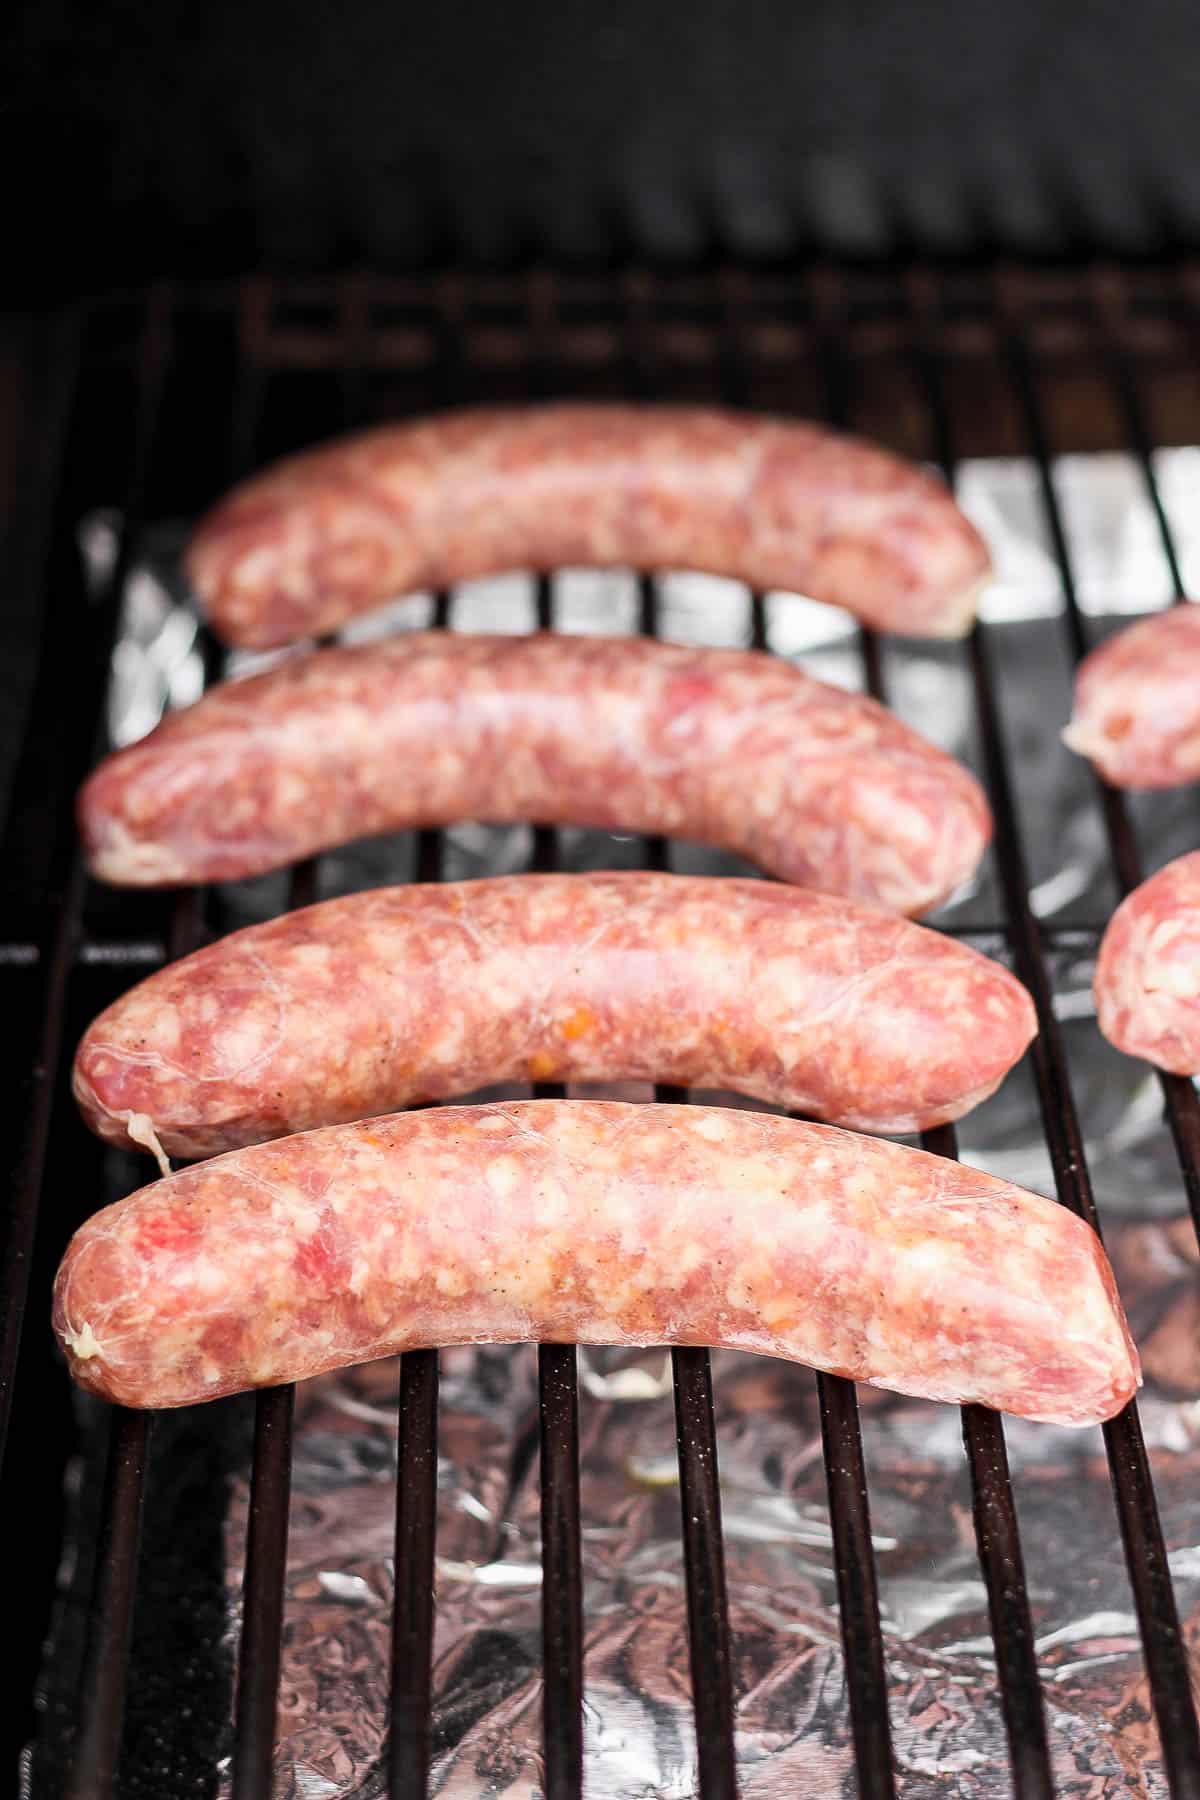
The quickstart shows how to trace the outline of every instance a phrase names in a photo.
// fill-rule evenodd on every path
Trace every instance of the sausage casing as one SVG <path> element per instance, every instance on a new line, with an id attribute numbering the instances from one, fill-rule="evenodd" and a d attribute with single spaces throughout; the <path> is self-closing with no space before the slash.
<path id="1" fill-rule="evenodd" d="M 1200 851 L 1175 859 L 1135 889 L 1115 911 L 1102 940 L 1094 978 L 1094 992 L 1101 1031 L 1117 1048 L 1172 1072 L 1185 1075 L 1200 1073 Z"/>
<path id="2" fill-rule="evenodd" d="M 418 1346 L 531 1340 L 640 1345 L 704 1344 L 777 1355 L 920 1397 L 979 1402 L 1037 1419 L 1082 1426 L 1116 1413 L 1138 1385 L 1137 1361 L 1103 1249 L 1090 1227 L 1052 1202 L 957 1163 L 892 1144 L 775 1116 L 711 1108 L 535 1101 L 404 1114 L 283 1139 L 191 1166 L 94 1215 L 71 1240 L 55 1286 L 55 1325 L 76 1380 L 109 1399 L 136 1407 L 174 1406 L 304 1377 Z"/>
<path id="3" fill-rule="evenodd" d="M 586 638 L 548 633 L 518 638 L 431 632 L 300 656 L 256 677 L 220 685 L 99 766 L 82 789 L 79 818 L 93 873 L 116 884 L 161 885 L 239 879 L 373 833 L 472 819 L 574 824 L 692 838 L 733 851 L 787 881 L 915 914 L 937 903 L 974 871 L 991 834 L 989 808 L 972 774 L 870 699 L 824 684 L 782 659 L 751 651 L 703 649 L 634 638 Z"/>
<path id="4" fill-rule="evenodd" d="M 1084 659 L 1077 673 L 1072 721 L 1062 735 L 1069 747 L 1090 759 L 1109 782 L 1123 788 L 1169 788 L 1200 779 L 1200 604 L 1182 604 L 1143 619 L 1108 638 Z"/>
<path id="5" fill-rule="evenodd" d="M 529 875 L 356 893 L 244 929 L 169 966 L 125 994 L 90 1026 L 75 1057 L 75 1093 L 91 1129 L 127 1145 L 130 1115 L 149 1125 L 168 1154 L 191 1158 L 506 1082 L 643 1080 L 736 1091 L 843 1125 L 885 1132 L 915 1131 L 960 1116 L 994 1089 L 1036 1032 L 1033 1002 L 1013 975 L 969 947 L 890 914 L 767 882 L 623 871 L 583 875 Z"/>
<path id="6" fill-rule="evenodd" d="M 989 562 L 983 542 L 937 478 L 881 450 L 810 424 L 702 409 L 559 404 L 538 407 L 466 412 L 390 426 L 306 452 L 260 474 L 228 496 L 200 526 L 187 557 L 190 577 L 217 631 L 234 645 L 268 647 L 327 632 L 392 596 L 502 570 L 624 565 L 646 570 L 693 569 L 739 578 L 757 589 L 780 588 L 841 605 L 880 629 L 939 637 L 960 636 L 969 626 Z"/>

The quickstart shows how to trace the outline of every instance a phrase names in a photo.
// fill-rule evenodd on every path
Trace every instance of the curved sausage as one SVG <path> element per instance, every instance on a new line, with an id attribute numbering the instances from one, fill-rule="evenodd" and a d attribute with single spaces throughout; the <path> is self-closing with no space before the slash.
<path id="1" fill-rule="evenodd" d="M 187 571 L 218 633 L 233 644 L 267 648 L 326 632 L 395 595 L 504 570 L 623 565 L 645 570 L 693 569 L 739 578 L 755 588 L 784 588 L 845 607 L 878 628 L 939 638 L 967 631 L 990 564 L 985 546 L 939 479 L 881 450 L 808 424 L 694 408 L 560 404 L 463 413 L 391 426 L 332 443 L 278 464 L 237 489 L 202 522 L 189 549 Z"/>
<path id="2" fill-rule="evenodd" d="M 1101 1031 L 1118 1049 L 1182 1076 L 1200 1073 L 1200 851 L 1175 859 L 1135 889 L 1115 911 L 1102 940 L 1094 980 L 1094 992 Z"/>
<path id="3" fill-rule="evenodd" d="M 76 1381 L 111 1400 L 137 1407 L 176 1406 L 304 1377 L 419 1346 L 531 1340 L 634 1345 L 702 1344 L 780 1356 L 902 1392 L 945 1401 L 975 1401 L 1037 1419 L 1078 1426 L 1112 1416 L 1136 1390 L 1138 1366 L 1107 1260 L 1092 1229 L 1052 1202 L 968 1167 L 892 1144 L 775 1116 L 712 1108 L 538 1101 L 395 1115 L 240 1150 L 168 1177 L 93 1216 L 72 1239 L 56 1281 L 54 1321 Z"/>
<path id="4" fill-rule="evenodd" d="M 648 1081 L 731 1090 L 860 1129 L 900 1133 L 955 1119 L 995 1089 L 1037 1031 L 1033 1005 L 1022 985 L 998 965 L 970 948 L 890 914 L 760 881 L 624 872 L 581 875 L 530 875 L 368 892 L 326 902 L 236 933 L 156 973 L 122 997 L 91 1025 L 76 1054 L 73 1086 L 86 1121 L 99 1135 L 128 1146 L 130 1117 L 151 1128 L 168 1154 L 190 1158 L 509 1081 Z"/>
<path id="5" fill-rule="evenodd" d="M 694 838 L 732 850 L 788 881 L 914 913 L 931 907 L 973 872 L 991 833 L 987 804 L 971 774 L 869 699 L 823 684 L 783 660 L 757 652 L 699 649 L 638 638 L 494 637 L 432 632 L 294 658 L 260 676 L 221 685 L 100 765 L 82 790 L 80 816 L 92 871 L 106 881 L 135 885 L 220 881 L 253 875 L 365 835 L 467 819 L 575 824 Z"/>
<path id="6" fill-rule="evenodd" d="M 1148 617 L 1114 634 L 1084 659 L 1077 672 L 1073 716 L 1062 737 L 1070 748 L 1090 759 L 1107 780 L 1118 787 L 1167 788 L 1200 779 L 1200 605 L 1188 603 Z"/>

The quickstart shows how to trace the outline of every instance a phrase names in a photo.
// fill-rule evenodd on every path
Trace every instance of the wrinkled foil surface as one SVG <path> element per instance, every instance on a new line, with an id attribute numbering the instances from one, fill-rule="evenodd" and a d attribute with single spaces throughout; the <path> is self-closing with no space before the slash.
<path id="1" fill-rule="evenodd" d="M 1116 901 L 1093 779 L 1057 741 L 1071 698 L 1061 590 L 1030 463 L 989 460 L 963 469 L 960 497 L 993 546 L 998 575 L 983 608 L 1018 792 L 1035 908 L 1048 930 L 1057 997 L 1104 1230 L 1147 1373 L 1141 1408 L 1186 1638 L 1200 1641 L 1200 1263 L 1155 1076 L 1099 1039 L 1090 992 L 1095 934 Z M 855 1791 L 815 1380 L 804 1368 L 726 1353 L 713 1360 L 737 1708 L 737 1760 L 745 1800 Z M 540 1793 L 540 1622 L 536 1354 L 530 1346 L 445 1351 L 441 1361 L 433 1792 L 459 1800 Z M 275 1800 L 367 1800 L 384 1792 L 399 1367 L 394 1360 L 311 1382 L 298 1390 Z M 585 1757 L 589 1800 L 682 1799 L 697 1792 L 670 1372 L 664 1352 L 580 1352 L 586 1646 Z M 1003 1796 L 1012 1785 L 957 1410 L 859 1390 L 900 1787 L 906 1796 Z M 1056 1778 L 1077 1799 L 1167 1793 L 1100 1433 L 1005 1422 Z M 1115 455 L 1065 458 L 1056 469 L 1079 587 L 1094 637 L 1170 599 L 1167 565 L 1136 464 Z M 109 709 L 114 741 L 129 742 L 202 687 L 196 620 L 179 577 L 179 530 L 152 531 L 130 581 Z M 884 661 L 891 704 L 912 723 L 978 767 L 972 694 L 962 647 L 888 643 Z M 963 1158 L 1047 1194 L 1055 1190 L 1027 1062 L 959 1130 Z M 792 595 L 767 599 L 770 647 L 849 687 L 862 683 L 857 633 L 844 616 Z M 663 636 L 718 645 L 749 642 L 750 598 L 736 584 L 683 574 L 659 582 Z M 559 629 L 630 632 L 637 616 L 634 578 L 575 571 L 555 579 Z M 1160 453 L 1157 472 L 1189 577 L 1200 593 L 1200 449 Z M 528 631 L 534 624 L 533 582 L 512 576 L 458 589 L 451 622 L 460 629 Z M 491 875 L 527 866 L 529 831 L 468 825 L 447 833 L 447 877 Z M 1194 792 L 1134 798 L 1133 807 L 1148 870 L 1200 840 Z M 412 841 L 389 840 L 323 858 L 322 896 L 411 876 Z M 937 919 L 1004 957 L 1003 907 L 991 867 Z M 562 831 L 562 867 L 638 866 L 638 841 Z M 243 1476 L 227 1522 L 228 1638 L 237 1645 L 248 1497 Z M 223 891 L 221 920 L 232 928 L 285 904 L 282 876 Z M 356 640 L 428 623 L 429 597 L 411 597 L 346 632 Z M 692 845 L 672 847 L 675 869 L 732 873 L 740 865 Z M 97 566 L 108 555 L 110 524 L 93 517 L 84 544 Z M 235 655 L 231 673 L 274 659 Z"/>

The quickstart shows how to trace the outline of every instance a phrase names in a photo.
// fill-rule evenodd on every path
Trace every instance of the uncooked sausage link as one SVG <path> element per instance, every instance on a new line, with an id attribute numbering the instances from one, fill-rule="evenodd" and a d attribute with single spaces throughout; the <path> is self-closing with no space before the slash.
<path id="1" fill-rule="evenodd" d="M 1063 736 L 1069 747 L 1090 759 L 1111 784 L 1129 788 L 1169 788 L 1200 779 L 1200 605 L 1190 602 L 1141 620 L 1110 637 L 1081 662 L 1076 678 L 1073 717 Z"/>
<path id="2" fill-rule="evenodd" d="M 128 1145 L 130 1118 L 153 1130 L 169 1155 L 191 1158 L 506 1082 L 641 1080 L 746 1093 L 783 1107 L 865 1130 L 906 1133 L 959 1117 L 995 1088 L 1034 1035 L 1036 1020 L 1029 994 L 1004 968 L 966 946 L 882 911 L 761 881 L 623 872 L 581 875 L 530 875 L 366 892 L 333 900 L 233 934 L 160 971 L 124 995 L 90 1026 L 75 1059 L 75 1092 L 87 1121 L 101 1136 Z"/>
<path id="3" fill-rule="evenodd" d="M 190 549 L 187 569 L 217 631 L 231 643 L 264 648 L 327 632 L 392 596 L 502 570 L 625 565 L 642 569 L 695 569 L 738 578 L 759 589 L 780 588 L 844 606 L 877 628 L 941 638 L 967 631 L 989 564 L 985 546 L 939 479 L 872 446 L 809 424 L 702 409 L 561 404 L 466 413 L 381 428 L 286 460 L 237 489 L 201 524 Z"/>
<path id="4" fill-rule="evenodd" d="M 781 659 L 750 651 L 702 649 L 637 638 L 587 638 L 547 633 L 515 638 L 432 632 L 297 657 L 257 677 L 223 684 L 101 764 L 82 790 L 79 815 L 92 871 L 115 884 L 149 885 L 217 881 L 251 876 L 370 834 L 468 819 L 573 824 L 691 838 L 734 851 L 786 881 L 916 914 L 935 904 L 974 872 L 991 833 L 988 805 L 971 773 L 871 700 L 822 683 Z"/>
<path id="5" fill-rule="evenodd" d="M 1135 889 L 1114 913 L 1103 938 L 1093 980 L 1100 1029 L 1117 1048 L 1177 1074 L 1200 1074 L 1200 851 L 1177 858 Z"/>
<path id="6" fill-rule="evenodd" d="M 702 1343 L 779 1356 L 908 1393 L 945 1401 L 975 1401 L 1041 1420 L 1081 1426 L 1113 1415 L 1135 1391 L 1139 1370 L 1106 1257 L 1092 1229 L 1054 1203 L 967 1167 L 900 1146 L 780 1117 L 703 1107 L 646 1107 L 564 1100 L 431 1110 L 332 1128 L 232 1153 L 174 1175 L 95 1215 L 73 1238 L 56 1281 L 55 1324 L 76 1380 L 107 1398 L 131 1406 L 176 1406 L 311 1375 L 419 1346 L 532 1340 L 641 1345 Z"/>

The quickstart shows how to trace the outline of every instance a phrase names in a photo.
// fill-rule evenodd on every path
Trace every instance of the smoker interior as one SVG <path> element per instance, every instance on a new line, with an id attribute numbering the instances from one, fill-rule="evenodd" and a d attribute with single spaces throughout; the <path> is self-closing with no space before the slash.
<path id="1" fill-rule="evenodd" d="M 293 1394 L 286 1389 L 161 1419 L 74 1401 L 46 1329 L 50 1279 L 68 1235 L 87 1213 L 147 1178 L 144 1165 L 94 1143 L 76 1119 L 67 1084 L 72 1046 L 88 1017 L 160 961 L 205 941 L 213 896 L 111 894 L 85 880 L 73 834 L 72 791 L 101 746 L 103 703 L 123 581 L 144 522 L 193 516 L 241 472 L 340 429 L 469 401 L 515 401 L 558 394 L 716 401 L 824 418 L 954 471 L 968 455 L 1032 455 L 1066 598 L 1061 626 L 1073 657 L 1088 647 L 1051 462 L 1065 450 L 1125 449 L 1142 471 L 1176 594 L 1182 579 L 1151 456 L 1155 445 L 1200 442 L 1200 273 L 1190 267 L 876 270 L 829 266 L 792 271 L 454 273 L 390 280 L 363 277 L 158 287 L 73 306 L 48 321 L 33 374 L 20 592 L 40 596 L 45 636 L 4 834 L 0 971 L 7 1023 L 12 1171 L 3 1263 L 4 1528 L 13 1584 L 5 1768 L 21 1754 L 33 1794 L 165 1796 L 215 1793 L 217 1760 L 228 1755 L 239 1800 L 269 1795 L 284 1588 Z M 996 817 L 994 868 L 1003 914 L 967 936 L 987 945 L 999 934 L 1040 1015 L 1032 1066 L 1060 1202 L 1096 1223 L 1086 1157 L 1052 990 L 1048 938 L 1028 903 L 1028 819 L 1015 792 L 987 626 L 958 651 L 970 678 L 979 761 Z M 429 1777 L 438 1356 L 426 1351 L 401 1359 L 392 1691 L 377 1698 L 390 1723 L 387 1766 L 374 1793 L 424 1795 Z M 709 1357 L 689 1349 L 673 1353 L 698 1790 L 708 1800 L 736 1793 L 729 1635 Z M 549 1345 L 539 1355 L 543 1552 L 545 1794 L 582 1793 L 582 1604 L 576 1351 Z M 859 1791 L 881 1797 L 897 1788 L 862 1446 L 853 1385 L 819 1377 L 820 1407 Z M 1002 1420 L 968 1406 L 962 1424 L 1015 1793 L 1051 1794 L 1050 1759 Z M 1110 1476 L 1167 1778 L 1175 1795 L 1200 1795 L 1200 1739 L 1145 1446 L 1134 1405 L 1104 1429 Z M 252 1483 L 243 1631 L 236 1674 L 222 1645 L 221 1522 L 232 1472 L 250 1463 Z M 1162 1093 L 1193 1218 L 1200 1215 L 1200 1113 L 1191 1083 L 1163 1076 Z M 1118 889 L 1140 879 L 1139 849 L 1122 797 L 1097 787 Z M 77 545 L 80 521 L 100 505 L 115 508 L 118 550 L 102 583 L 86 580 Z M 57 1582 L 78 1614 L 58 1649 L 68 1663 L 34 1700 Z M 62 1562 L 66 1475 L 82 1449 L 81 1540 Z M 397 866 L 436 880 L 444 848 L 438 833 L 422 833 Z M 865 686 L 886 700 L 880 643 L 860 633 Z M 640 629 L 655 632 L 659 584 L 640 578 Z M 555 580 L 537 583 L 538 623 L 555 626 Z M 315 892 L 314 866 L 291 871 L 288 905 Z M 556 834 L 534 832 L 533 865 L 555 866 Z M 925 1148 L 954 1155 L 952 1128 L 926 1134 Z M 754 597 L 752 642 L 767 647 L 763 604 Z M 646 864 L 665 866 L 666 845 L 645 842 Z M 207 644 L 209 679 L 221 672 L 219 648 Z M 446 595 L 434 597 L 434 621 L 448 622 Z"/>

